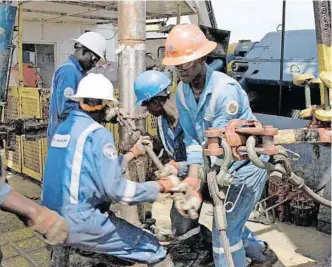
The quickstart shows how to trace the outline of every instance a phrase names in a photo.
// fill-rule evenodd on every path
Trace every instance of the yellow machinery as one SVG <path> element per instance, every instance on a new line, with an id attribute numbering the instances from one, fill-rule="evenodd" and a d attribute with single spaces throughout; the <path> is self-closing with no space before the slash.
<path id="1" fill-rule="evenodd" d="M 47 120 L 48 114 L 48 105 L 50 93 L 49 89 L 34 88 L 24 87 L 23 53 L 22 44 L 23 23 L 22 12 L 22 5 L 18 4 L 18 48 L 17 52 L 18 60 L 18 79 L 17 86 L 12 86 L 8 88 L 8 96 L 6 109 L 2 117 L 6 120 L 31 118 L 38 118 Z M 44 163 L 47 152 L 46 138 L 35 141 L 26 140 L 24 135 L 16 137 L 16 151 L 5 151 L 5 165 L 18 173 L 22 173 L 37 180 L 41 180 L 43 175 Z"/>
<path id="2" fill-rule="evenodd" d="M 331 82 L 332 78 L 331 61 L 331 10 L 330 1 L 313 1 L 316 31 L 318 56 L 319 70 L 319 76 L 316 80 L 313 75 L 308 74 L 300 75 L 294 78 L 293 82 L 295 85 L 304 86 L 305 88 L 306 109 L 300 112 L 300 118 L 313 118 L 316 120 L 323 122 L 331 122 L 332 114 L 332 93 Z M 311 106 L 310 89 L 310 85 L 314 83 L 320 83 L 321 106 Z"/>

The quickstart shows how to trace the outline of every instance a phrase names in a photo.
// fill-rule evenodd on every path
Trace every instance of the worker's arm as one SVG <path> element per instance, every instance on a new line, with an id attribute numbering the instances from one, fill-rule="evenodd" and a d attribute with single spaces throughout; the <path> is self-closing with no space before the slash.
<path id="1" fill-rule="evenodd" d="M 189 177 L 198 178 L 198 171 L 201 165 L 203 164 L 202 147 L 199 143 L 196 138 L 196 130 L 192 122 L 189 112 L 180 99 L 178 92 L 176 95 L 176 104 L 179 114 L 179 118 L 181 126 L 184 132 L 187 158 L 187 162 L 189 166 L 188 175 Z"/>
<path id="2" fill-rule="evenodd" d="M 110 134 L 105 138 L 94 138 L 93 147 L 94 159 L 96 174 L 95 178 L 97 184 L 99 184 L 107 199 L 120 203 L 130 205 L 135 205 L 142 202 L 154 202 L 160 192 L 166 192 L 178 182 L 166 178 L 165 181 L 152 182 L 138 183 L 125 179 L 122 174 L 122 169 L 119 162 L 112 135 Z"/>
<path id="3" fill-rule="evenodd" d="M 134 146 L 130 149 L 130 151 L 123 156 L 119 161 L 122 168 L 124 170 L 129 162 L 138 157 L 146 154 L 146 151 L 145 146 L 151 144 L 150 137 L 146 136 L 141 136 Z"/>
<path id="4" fill-rule="evenodd" d="M 2 183 L 0 186 L 0 205 L 15 214 L 23 216 L 28 219 L 28 225 L 34 230 L 44 235 L 48 243 L 52 245 L 61 244 L 67 239 L 68 232 L 69 230 L 67 222 L 55 212 L 51 211 L 44 207 L 40 206 L 31 200 L 16 192 L 6 183 Z"/>
<path id="5" fill-rule="evenodd" d="M 80 80 L 77 73 L 72 66 L 66 66 L 61 68 L 57 74 L 55 78 L 55 82 L 56 88 L 52 89 L 56 91 L 57 110 L 58 116 L 63 119 L 67 117 L 69 113 L 73 110 L 78 110 L 78 103 L 69 99 L 68 97 L 76 93 L 79 81 Z"/>

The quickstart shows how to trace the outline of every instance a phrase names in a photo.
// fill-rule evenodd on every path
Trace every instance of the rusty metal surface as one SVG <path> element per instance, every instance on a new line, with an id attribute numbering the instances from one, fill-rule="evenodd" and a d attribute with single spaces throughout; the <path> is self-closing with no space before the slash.
<path id="1" fill-rule="evenodd" d="M 296 129 L 292 130 L 291 136 L 289 130 L 280 130 L 278 131 L 278 135 L 275 136 L 274 140 L 275 144 L 290 144 L 311 143 L 318 143 L 316 142 L 325 143 L 331 143 L 332 141 L 332 133 L 331 128 L 315 128 L 317 129 L 312 128 L 310 129 L 304 128 L 300 129 Z M 289 136 L 285 136 L 285 133 L 289 134 L 287 135 Z"/>
<path id="2" fill-rule="evenodd" d="M 127 41 L 136 42 L 141 42 L 145 41 L 146 37 L 145 27 L 146 17 L 146 1 L 120 1 L 119 4 L 119 14 L 118 18 L 119 34 L 119 43 L 122 44 L 122 43 L 127 44 Z"/>
<path id="3" fill-rule="evenodd" d="M 331 13 L 330 15 L 331 9 L 331 1 L 324 0 L 322 1 L 313 1 L 313 4 L 315 16 L 316 35 L 318 44 L 324 44 L 328 46 L 331 46 Z"/>
<path id="4" fill-rule="evenodd" d="M 134 106 L 136 99 L 133 88 L 134 81 L 138 74 L 144 71 L 146 67 L 146 46 L 144 42 L 146 38 L 145 26 L 146 14 L 146 1 L 119 1 L 118 4 L 119 30 L 119 46 L 116 53 L 119 55 L 119 59 L 120 103 L 120 107 L 124 108 L 131 111 L 131 115 L 139 115 L 142 113 L 139 108 L 134 108 Z M 134 144 L 129 135 L 126 128 L 121 126 L 120 129 L 120 135 L 122 140 L 120 144 L 120 151 L 128 151 Z M 138 124 L 138 126 L 144 129 L 145 121 L 141 120 Z"/>

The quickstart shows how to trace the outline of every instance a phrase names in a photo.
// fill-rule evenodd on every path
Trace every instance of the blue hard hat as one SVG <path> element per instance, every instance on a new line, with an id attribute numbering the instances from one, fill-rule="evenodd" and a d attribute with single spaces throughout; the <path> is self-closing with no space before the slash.
<path id="1" fill-rule="evenodd" d="M 135 105 L 135 106 L 139 106 L 140 105 L 145 101 L 150 99 L 155 96 L 156 96 L 163 91 L 170 85 L 171 81 L 171 79 L 167 77 L 164 73 L 157 71 L 153 70 L 149 70 L 142 73 L 137 76 L 134 82 L 134 91 L 137 99 Z"/>

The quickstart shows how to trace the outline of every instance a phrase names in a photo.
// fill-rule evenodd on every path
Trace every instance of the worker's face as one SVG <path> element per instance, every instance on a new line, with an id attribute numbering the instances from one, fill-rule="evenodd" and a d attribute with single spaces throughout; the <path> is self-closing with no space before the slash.
<path id="1" fill-rule="evenodd" d="M 198 59 L 193 61 L 176 66 L 177 71 L 180 79 L 183 83 L 191 83 L 204 69 L 204 64 L 205 64 L 203 59 Z"/>
<path id="2" fill-rule="evenodd" d="M 83 110 L 87 112 L 89 116 L 93 118 L 96 122 L 101 123 L 105 120 L 107 107 L 106 102 L 104 105 L 103 100 L 97 99 L 84 99 L 83 104 L 88 106 L 84 106 L 83 107 L 81 103 L 80 106 Z M 98 110 L 92 110 L 97 108 L 98 106 Z"/>
<path id="3" fill-rule="evenodd" d="M 85 72 L 86 70 L 86 72 L 90 70 L 94 67 L 95 67 L 97 63 L 100 59 L 100 57 L 95 54 L 91 51 L 87 49 L 83 49 L 82 52 L 79 62 L 82 67 Z"/>
<path id="4" fill-rule="evenodd" d="M 164 105 L 167 99 L 167 97 L 162 96 L 152 97 L 149 101 L 144 101 L 142 104 L 143 107 L 146 107 L 149 113 L 157 117 L 165 114 Z"/>

